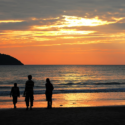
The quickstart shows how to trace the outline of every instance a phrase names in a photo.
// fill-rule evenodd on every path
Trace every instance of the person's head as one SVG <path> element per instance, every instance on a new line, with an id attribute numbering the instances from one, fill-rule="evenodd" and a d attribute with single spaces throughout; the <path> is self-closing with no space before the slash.
<path id="1" fill-rule="evenodd" d="M 28 79 L 31 80 L 32 79 L 32 75 L 28 75 Z"/>
<path id="2" fill-rule="evenodd" d="M 14 87 L 17 87 L 17 83 L 14 83 Z"/>
<path id="3" fill-rule="evenodd" d="M 50 83 L 50 79 L 48 77 L 46 80 L 46 83 Z"/>

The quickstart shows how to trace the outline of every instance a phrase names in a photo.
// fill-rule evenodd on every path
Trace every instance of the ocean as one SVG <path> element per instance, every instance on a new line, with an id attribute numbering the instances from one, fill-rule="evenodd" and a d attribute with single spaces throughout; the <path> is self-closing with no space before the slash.
<path id="1" fill-rule="evenodd" d="M 56 107 L 74 107 L 95 106 L 125 105 L 125 65 L 22 65 L 2 66 L 1 64 L 0 69 L 0 108 L 12 108 L 12 98 L 9 97 L 10 91 L 13 86 L 14 83 L 17 83 L 18 87 L 19 87 L 21 96 L 18 100 L 18 107 L 22 108 L 25 107 L 25 101 L 24 97 L 22 97 L 24 91 L 25 85 L 26 80 L 28 75 L 32 75 L 33 77 L 33 81 L 35 82 L 34 91 L 35 96 L 34 101 L 34 107 L 46 107 L 45 90 L 45 84 L 46 78 L 50 79 L 54 87 L 53 96 L 53 106 Z"/>

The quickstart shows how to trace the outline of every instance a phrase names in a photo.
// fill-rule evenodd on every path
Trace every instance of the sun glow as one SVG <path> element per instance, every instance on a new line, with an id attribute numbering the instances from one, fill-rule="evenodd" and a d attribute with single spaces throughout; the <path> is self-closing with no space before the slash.
<path id="1" fill-rule="evenodd" d="M 93 18 L 89 19 L 90 18 L 85 18 L 73 16 L 69 16 L 63 15 L 65 21 L 67 26 L 69 27 L 76 26 L 95 26 L 108 24 L 113 23 L 115 22 L 102 21 L 101 19 L 98 19 L 98 17 Z"/>
<path id="2" fill-rule="evenodd" d="M 98 18 L 100 17 L 90 18 L 85 18 L 74 16 L 69 16 L 63 15 L 63 17 L 62 15 L 63 19 L 59 21 L 58 20 L 55 24 L 51 25 L 47 26 L 49 25 L 37 26 L 33 26 L 33 29 L 43 29 L 58 28 L 60 31 L 60 28 L 69 27 L 74 27 L 87 26 L 91 26 L 89 27 L 96 26 L 109 24 L 116 23 L 114 22 L 124 19 L 122 18 L 112 18 L 115 20 L 113 21 L 108 22 L 110 21 L 104 21 L 100 19 Z"/>

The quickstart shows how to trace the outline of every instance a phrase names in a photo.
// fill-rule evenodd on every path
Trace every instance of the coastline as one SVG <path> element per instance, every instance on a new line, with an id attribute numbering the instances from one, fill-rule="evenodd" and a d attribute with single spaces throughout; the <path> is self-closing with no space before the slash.
<path id="1" fill-rule="evenodd" d="M 33 108 L 33 110 L 26 111 L 24 108 L 14 109 L 0 109 L 1 123 L 2 125 L 6 124 L 13 125 L 11 124 L 26 125 L 32 125 L 30 124 L 37 125 L 59 125 L 81 125 L 90 125 L 94 124 L 99 125 L 121 125 L 125 123 L 125 106 L 104 106 L 102 107 L 86 107 L 64 108 L 55 108 L 51 109 L 39 108 Z"/>

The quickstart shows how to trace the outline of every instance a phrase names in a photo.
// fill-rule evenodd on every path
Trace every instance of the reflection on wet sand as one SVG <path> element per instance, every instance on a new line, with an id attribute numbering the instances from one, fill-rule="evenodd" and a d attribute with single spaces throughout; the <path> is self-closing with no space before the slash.
<path id="1" fill-rule="evenodd" d="M 87 107 L 104 106 L 108 106 L 121 105 L 125 105 L 125 96 L 124 92 L 115 93 L 111 92 L 112 93 L 75 93 L 59 94 L 53 94 L 53 107 L 83 107 Z M 46 108 L 47 106 L 47 104 L 46 99 L 44 94 L 40 94 L 42 95 L 35 95 L 34 98 L 34 108 Z M 0 99 L 0 108 L 13 108 L 12 98 L 11 98 L 7 96 L 1 96 Z M 17 108 L 26 108 L 25 99 L 24 97 L 21 97 L 18 99 Z M 121 99 L 119 101 L 119 98 L 123 98 Z"/>

